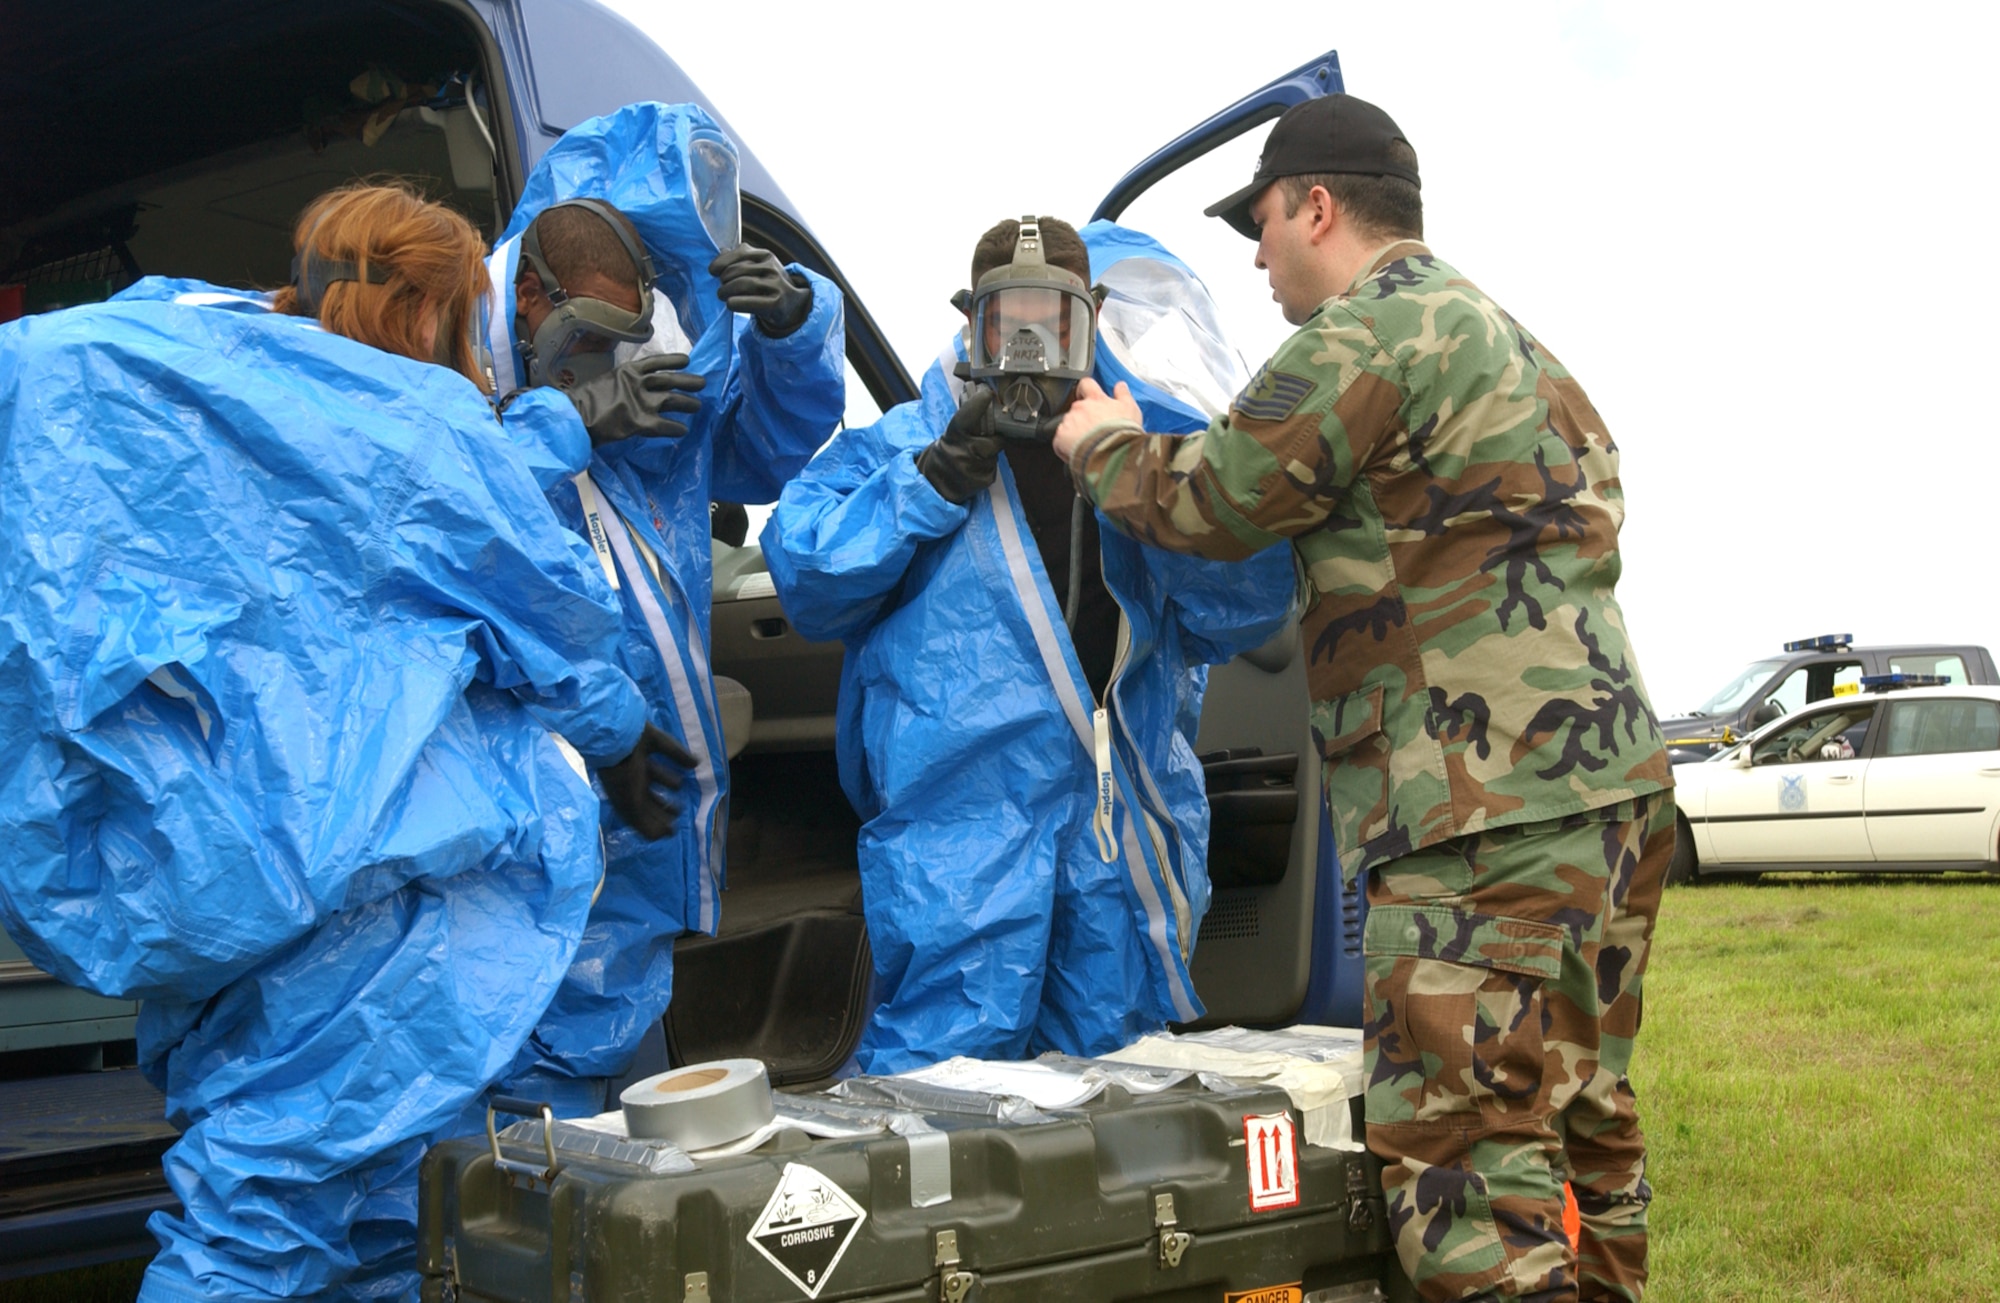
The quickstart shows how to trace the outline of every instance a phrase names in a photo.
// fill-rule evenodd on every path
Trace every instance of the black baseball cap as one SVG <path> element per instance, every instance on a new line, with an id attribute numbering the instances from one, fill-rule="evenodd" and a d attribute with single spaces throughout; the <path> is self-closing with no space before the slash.
<path id="1" fill-rule="evenodd" d="M 1334 173 L 1395 176 L 1420 187 L 1420 179 L 1414 163 L 1407 166 L 1391 161 L 1388 148 L 1393 140 L 1409 144 L 1396 124 L 1381 108 L 1345 93 L 1314 98 L 1289 108 L 1271 129 L 1251 183 L 1204 210 L 1205 216 L 1220 217 L 1246 238 L 1257 239 L 1259 232 L 1248 213 L 1257 196 L 1275 180 L 1287 176 Z"/>

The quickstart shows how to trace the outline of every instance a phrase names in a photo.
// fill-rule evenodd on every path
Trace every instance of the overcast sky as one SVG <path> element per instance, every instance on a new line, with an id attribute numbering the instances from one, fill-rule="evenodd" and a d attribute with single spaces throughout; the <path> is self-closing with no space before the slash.
<path id="1" fill-rule="evenodd" d="M 1035 210 L 1083 222 L 1119 175 L 1152 150 L 1242 94 L 1329 49 L 1338 50 L 1347 89 L 1389 110 L 1420 152 L 1429 243 L 1538 335 L 1577 374 L 1620 444 L 1628 510 L 1620 597 L 1658 710 L 1688 710 L 1740 665 L 1796 636 L 1850 632 L 1860 641 L 2000 641 L 1988 561 L 2000 509 L 1991 380 L 1995 126 L 1991 60 L 2000 24 L 1985 7 L 1912 4 L 1211 5 L 1179 7 L 1084 3 L 1022 8 L 988 4 L 763 5 L 764 31 L 724 7 L 613 0 L 692 76 L 785 188 L 916 374 L 956 326 L 947 298 L 965 280 L 971 242 L 996 219 Z M 1124 220 L 1159 237 L 1204 276 L 1253 369 L 1287 331 L 1244 241 L 1198 210 L 1249 179 L 1262 129 L 1136 204 Z"/>

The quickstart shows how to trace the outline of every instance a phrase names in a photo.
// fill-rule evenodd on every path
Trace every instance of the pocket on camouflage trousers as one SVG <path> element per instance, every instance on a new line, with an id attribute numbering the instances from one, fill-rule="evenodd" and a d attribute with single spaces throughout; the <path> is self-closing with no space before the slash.
<path id="1" fill-rule="evenodd" d="M 1370 910 L 1363 944 L 1370 976 L 1370 1021 L 1378 1035 L 1378 1052 L 1368 1085 L 1370 1122 L 1421 1122 L 1451 1120 L 1458 1125 L 1492 1124 L 1533 1110 L 1545 1084 L 1544 985 L 1559 975 L 1565 934 L 1559 925 L 1474 913 L 1449 904 L 1380 905 Z"/>

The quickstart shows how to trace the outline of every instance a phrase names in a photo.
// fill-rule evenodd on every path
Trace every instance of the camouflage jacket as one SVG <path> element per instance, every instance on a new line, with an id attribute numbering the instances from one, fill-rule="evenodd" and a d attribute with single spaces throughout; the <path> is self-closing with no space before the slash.
<path id="1" fill-rule="evenodd" d="M 1306 591 L 1302 625 L 1315 727 L 1337 843 L 1348 874 L 1453 836 L 1597 808 L 1671 786 L 1668 760 L 1614 597 L 1623 506 L 1616 447 L 1578 383 L 1528 331 L 1420 243 L 1405 240 L 1382 249 L 1346 293 L 1323 303 L 1204 434 L 1152 437 L 1120 421 L 1091 430 L 1071 453 L 1077 479 L 1113 522 L 1148 544 L 1236 559 L 1289 538 L 1297 551 Z"/>

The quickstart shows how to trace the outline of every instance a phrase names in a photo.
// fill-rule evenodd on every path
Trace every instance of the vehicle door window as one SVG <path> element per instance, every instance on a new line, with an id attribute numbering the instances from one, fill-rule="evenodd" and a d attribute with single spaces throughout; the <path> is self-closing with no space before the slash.
<path id="1" fill-rule="evenodd" d="M 1896 702 L 1891 715 L 1883 755 L 1895 757 L 2000 750 L 2000 703 L 1982 700 L 1944 698 L 1932 700 Z"/>
<path id="2" fill-rule="evenodd" d="M 1893 673 L 1936 675 L 1944 678 L 1954 684 L 1966 684 L 1971 681 L 1961 656 L 1952 654 L 1923 654 L 1919 655 L 1897 655 L 1889 658 L 1889 671 Z"/>
<path id="3" fill-rule="evenodd" d="M 1874 709 L 1873 704 L 1857 704 L 1836 709 L 1816 712 L 1794 721 L 1775 733 L 1755 742 L 1751 762 L 1756 765 L 1800 763 L 1854 758 L 1860 754 Z"/>
<path id="4" fill-rule="evenodd" d="M 1692 713 L 1699 715 L 1724 714 L 1732 712 L 1745 703 L 1752 695 L 1784 662 L 1777 659 L 1766 659 L 1753 662 L 1736 675 Z"/>
<path id="5" fill-rule="evenodd" d="M 1858 690 L 1863 667 L 1859 661 L 1816 663 L 1802 666 L 1792 672 L 1767 696 L 1767 700 L 1777 702 L 1789 713 L 1812 703 L 1839 695 L 1837 689 L 1851 685 L 1850 690 Z"/>

